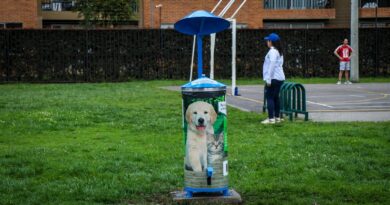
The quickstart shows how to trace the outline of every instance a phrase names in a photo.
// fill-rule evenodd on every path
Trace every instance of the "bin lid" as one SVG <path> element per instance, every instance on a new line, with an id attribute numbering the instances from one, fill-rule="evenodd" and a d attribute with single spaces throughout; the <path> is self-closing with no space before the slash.
<path id="1" fill-rule="evenodd" d="M 174 28 L 178 31 L 185 34 L 190 35 L 207 35 L 225 30 L 225 29 L 229 28 L 230 24 L 230 22 L 207 11 L 202 10 L 198 10 L 193 12 L 182 19 L 175 23 Z"/>
<path id="2" fill-rule="evenodd" d="M 226 90 L 226 85 L 223 84 L 212 79 L 205 77 L 201 77 L 184 85 L 181 87 L 182 91 L 215 91 Z"/>

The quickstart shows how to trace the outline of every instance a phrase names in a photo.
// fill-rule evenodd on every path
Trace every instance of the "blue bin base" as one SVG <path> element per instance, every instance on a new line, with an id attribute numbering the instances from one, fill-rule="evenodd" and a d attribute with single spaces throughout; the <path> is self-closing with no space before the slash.
<path id="1" fill-rule="evenodd" d="M 222 195 L 217 192 L 192 192 L 196 195 L 192 197 L 188 197 L 187 194 L 188 192 L 183 190 L 181 191 L 177 191 L 171 192 L 172 199 L 174 204 L 241 204 L 242 200 L 240 194 L 235 191 L 236 190 L 231 189 L 229 190 L 228 191 L 227 196 Z M 195 194 L 196 193 L 200 193 L 199 194 Z"/>
<path id="2" fill-rule="evenodd" d="M 199 188 L 185 187 L 184 190 L 186 193 L 186 197 L 189 198 L 193 197 L 195 195 L 193 194 L 206 193 L 213 193 L 217 194 L 219 193 L 223 196 L 229 196 L 229 191 L 228 187 L 216 188 Z"/>

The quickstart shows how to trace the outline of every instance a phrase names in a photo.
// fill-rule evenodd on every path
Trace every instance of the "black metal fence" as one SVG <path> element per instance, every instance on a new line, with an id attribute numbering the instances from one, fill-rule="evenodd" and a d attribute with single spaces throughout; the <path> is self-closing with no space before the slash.
<path id="1" fill-rule="evenodd" d="M 188 79 L 192 47 L 192 37 L 180 34 L 173 30 L 0 30 L 0 82 L 82 82 L 125 81 L 131 79 Z M 283 39 L 285 50 L 285 62 L 284 67 L 287 77 L 297 76 L 304 77 L 325 77 L 336 76 L 338 69 L 338 60 L 333 54 L 334 49 L 341 43 L 344 38 L 349 36 L 349 30 L 345 29 L 277 30 L 254 30 L 246 29 L 237 31 L 237 77 L 262 77 L 262 65 L 267 49 L 263 40 L 264 36 L 271 32 L 278 32 Z M 365 76 L 389 76 L 390 72 L 390 28 L 378 28 L 378 30 L 372 29 L 360 29 L 360 75 Z M 216 78 L 231 78 L 231 34 L 229 30 L 217 35 L 215 67 Z M 209 48 L 208 37 L 205 41 L 205 73 L 209 73 Z"/>

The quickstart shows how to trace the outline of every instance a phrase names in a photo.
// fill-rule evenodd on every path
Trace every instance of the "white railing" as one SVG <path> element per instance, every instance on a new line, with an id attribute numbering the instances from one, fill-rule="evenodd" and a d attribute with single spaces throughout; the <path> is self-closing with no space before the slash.
<path id="1" fill-rule="evenodd" d="M 388 0 L 360 0 L 359 3 L 359 7 L 364 8 L 369 8 L 386 7 L 390 7 L 390 1 Z"/>
<path id="2" fill-rule="evenodd" d="M 71 0 L 63 0 L 61 1 L 57 0 L 45 0 L 41 2 L 41 7 L 43 11 L 68 11 L 72 10 L 75 6 L 76 2 Z"/>
<path id="3" fill-rule="evenodd" d="M 76 0 L 42 0 L 41 3 L 41 9 L 44 11 L 72 11 L 76 6 Z M 138 4 L 136 0 L 132 0 L 130 1 L 132 12 L 137 13 L 139 12 L 139 8 Z"/>
<path id="4" fill-rule="evenodd" d="M 267 9 L 316 9 L 325 8 L 330 6 L 330 0 L 264 0 L 264 8 Z"/>

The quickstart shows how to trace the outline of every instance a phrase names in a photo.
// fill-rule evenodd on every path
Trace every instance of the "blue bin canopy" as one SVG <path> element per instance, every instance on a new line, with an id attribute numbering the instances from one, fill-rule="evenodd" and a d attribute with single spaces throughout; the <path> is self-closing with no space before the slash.
<path id="1" fill-rule="evenodd" d="M 186 84 L 181 87 L 183 91 L 184 90 L 203 89 L 211 88 L 219 90 L 223 90 L 226 89 L 226 85 L 206 77 L 202 77 L 202 78 L 197 79 Z"/>
<path id="2" fill-rule="evenodd" d="M 176 22 L 174 26 L 176 30 L 182 33 L 190 35 L 207 35 L 225 30 L 225 29 L 229 28 L 230 24 L 230 22 L 209 12 L 202 10 L 198 10 L 188 15 L 182 19 L 177 22 Z"/>

